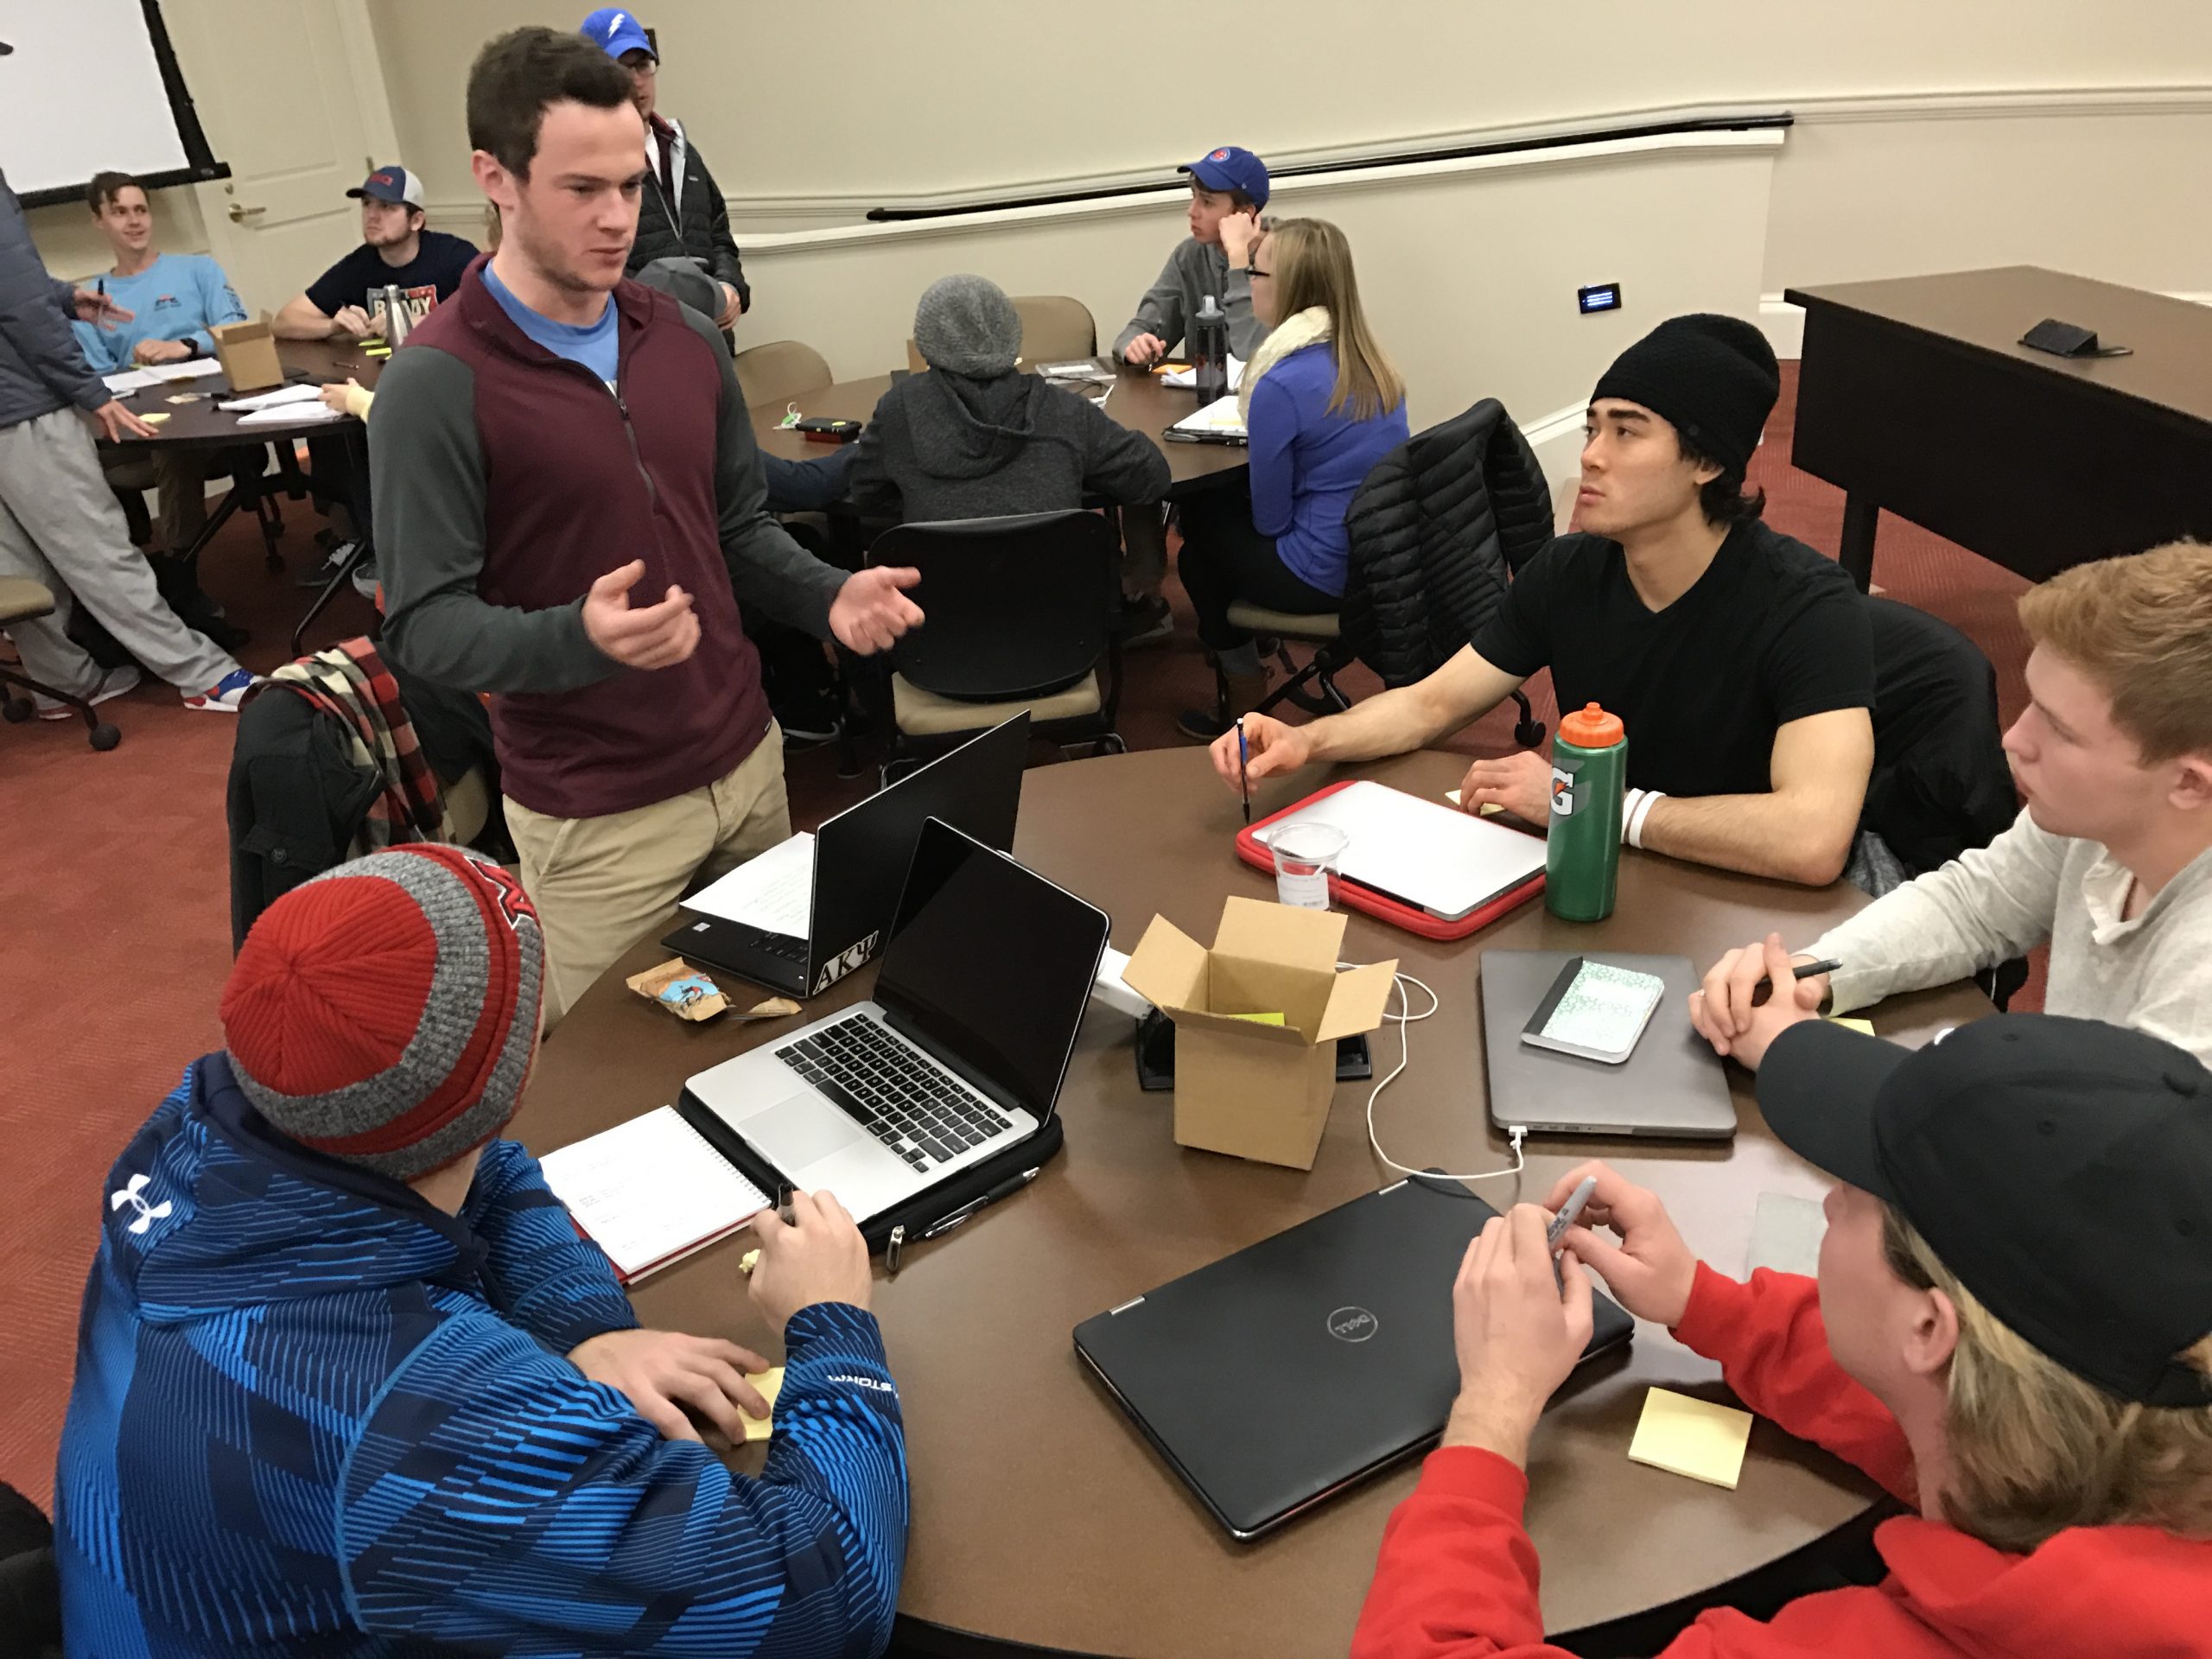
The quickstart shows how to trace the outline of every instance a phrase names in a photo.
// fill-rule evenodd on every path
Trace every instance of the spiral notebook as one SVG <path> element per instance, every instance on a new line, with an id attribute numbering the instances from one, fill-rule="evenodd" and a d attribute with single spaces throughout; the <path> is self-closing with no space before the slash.
<path id="1" fill-rule="evenodd" d="M 673 1107 L 664 1107 L 547 1154 L 539 1160 L 548 1185 L 569 1211 L 578 1231 L 604 1249 L 621 1282 L 629 1285 L 734 1233 L 771 1200 L 724 1158 Z"/>

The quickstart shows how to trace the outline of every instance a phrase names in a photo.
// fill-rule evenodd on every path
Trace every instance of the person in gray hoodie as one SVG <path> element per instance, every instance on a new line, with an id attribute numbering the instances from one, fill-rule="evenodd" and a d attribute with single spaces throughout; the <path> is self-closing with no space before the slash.
<path id="1" fill-rule="evenodd" d="M 1269 174 L 1258 156 L 1238 147 L 1223 147 L 1179 169 L 1192 179 L 1186 219 L 1190 234 L 1173 249 L 1160 276 L 1139 302 L 1138 309 L 1115 341 L 1114 356 L 1134 366 L 1149 366 L 1186 338 L 1189 323 L 1199 315 L 1206 296 L 1213 296 L 1228 320 L 1230 350 L 1240 359 L 1249 360 L 1268 330 L 1252 313 L 1249 255 L 1262 232 L 1261 216 L 1271 194 Z"/>
<path id="2" fill-rule="evenodd" d="M 917 309 L 913 339 L 931 372 L 896 381 L 880 400 L 856 446 L 849 480 L 853 499 L 861 512 L 919 522 L 1020 514 L 1077 507 L 1094 494 L 1131 507 L 1162 500 L 1171 480 L 1166 461 L 1152 437 L 1119 425 L 1090 399 L 1016 371 L 1022 325 L 1009 299 L 997 285 L 979 276 L 944 277 L 924 293 Z"/>

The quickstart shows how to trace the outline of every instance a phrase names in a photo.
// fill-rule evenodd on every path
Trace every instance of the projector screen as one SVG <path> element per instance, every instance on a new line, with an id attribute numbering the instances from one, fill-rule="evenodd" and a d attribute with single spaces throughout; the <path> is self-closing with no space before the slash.
<path id="1" fill-rule="evenodd" d="M 15 49 L 0 59 L 0 170 L 27 206 L 79 197 L 95 168 L 117 168 L 138 175 L 150 188 L 228 176 L 209 151 L 167 39 L 157 0 L 0 0 L 0 39 Z"/>

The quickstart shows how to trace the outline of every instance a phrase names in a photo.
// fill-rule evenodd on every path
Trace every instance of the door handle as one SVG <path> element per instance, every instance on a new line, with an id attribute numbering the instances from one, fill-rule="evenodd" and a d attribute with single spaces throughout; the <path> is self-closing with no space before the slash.
<path id="1" fill-rule="evenodd" d="M 264 214 L 267 211 L 265 206 L 248 207 L 233 200 L 229 206 L 228 215 L 232 223 L 242 223 L 252 218 Z"/>

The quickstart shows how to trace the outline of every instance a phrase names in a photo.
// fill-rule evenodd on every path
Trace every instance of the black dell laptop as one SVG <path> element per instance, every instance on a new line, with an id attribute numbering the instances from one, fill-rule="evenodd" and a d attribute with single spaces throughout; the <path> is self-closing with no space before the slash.
<path id="1" fill-rule="evenodd" d="M 1319 1502 L 1431 1443 L 1440 1434 L 1460 1383 L 1452 1333 L 1452 1286 L 1468 1244 L 1497 1211 L 1459 1184 L 1427 1175 L 1370 1193 L 1085 1321 L 1074 1330 L 1076 1351 L 1217 1521 L 1238 1540 L 1256 1538 Z M 1634 1321 L 1600 1293 L 1586 1359 L 1629 1341 Z"/>
<path id="2" fill-rule="evenodd" d="M 801 998 L 818 994 L 874 957 L 891 923 L 923 826 L 933 817 L 1001 853 L 1011 852 L 1029 740 L 1029 713 L 1025 710 L 824 822 L 811 837 L 810 902 L 795 909 L 792 924 L 804 931 L 776 931 L 693 911 L 660 944 L 687 960 Z"/>

